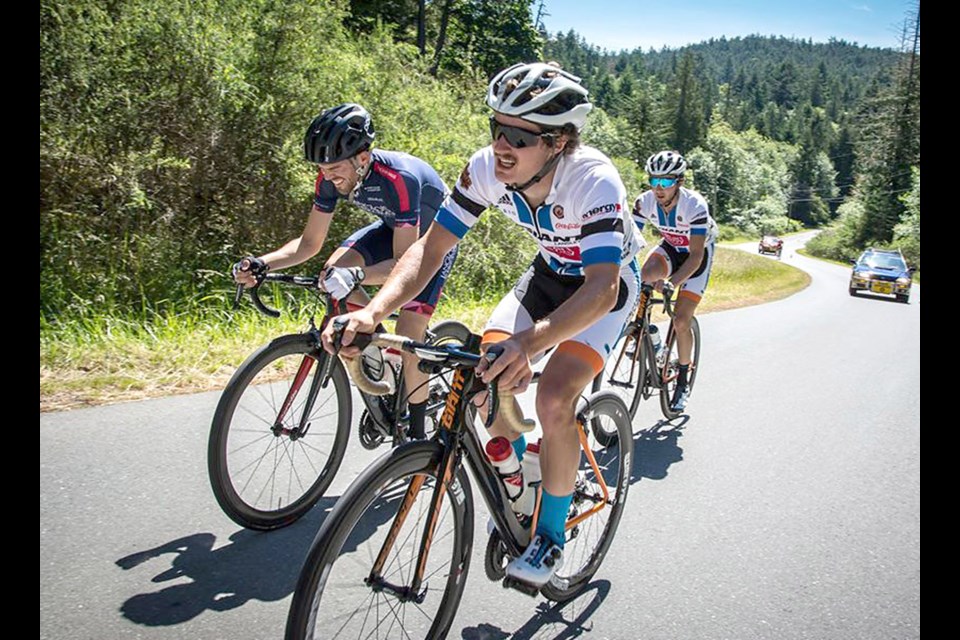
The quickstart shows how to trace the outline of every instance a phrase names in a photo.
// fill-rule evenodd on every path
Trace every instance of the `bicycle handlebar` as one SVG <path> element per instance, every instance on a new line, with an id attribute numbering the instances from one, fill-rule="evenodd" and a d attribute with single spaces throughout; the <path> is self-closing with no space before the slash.
<path id="1" fill-rule="evenodd" d="M 279 311 L 268 307 L 261 299 L 259 295 L 259 288 L 264 281 L 274 281 L 306 288 L 317 289 L 319 280 L 319 276 L 305 276 L 276 273 L 262 273 L 256 275 L 256 283 L 250 288 L 238 283 L 234 300 L 233 309 L 238 308 L 244 291 L 248 291 L 255 307 L 262 313 L 273 318 L 277 318 L 281 315 Z"/>
<path id="2" fill-rule="evenodd" d="M 361 349 L 371 344 L 378 347 L 393 348 L 412 353 L 422 360 L 428 361 L 440 366 L 452 366 L 462 368 L 473 368 L 480 364 L 481 356 L 452 346 L 440 346 L 421 343 L 393 334 L 375 333 L 373 334 L 357 334 L 354 340 L 354 345 Z M 495 381 L 487 385 L 495 409 L 499 403 L 500 413 L 509 427 L 517 433 L 525 433 L 535 429 L 535 420 L 525 419 L 517 410 L 516 403 L 509 401 L 514 394 L 507 390 L 498 390 Z M 394 391 L 392 381 L 372 381 L 364 370 L 361 363 L 362 357 L 346 358 L 341 356 L 341 360 L 358 389 L 370 395 L 387 395 Z M 491 363 L 497 356 L 489 352 L 484 357 Z M 498 402 L 505 397 L 508 401 Z"/>

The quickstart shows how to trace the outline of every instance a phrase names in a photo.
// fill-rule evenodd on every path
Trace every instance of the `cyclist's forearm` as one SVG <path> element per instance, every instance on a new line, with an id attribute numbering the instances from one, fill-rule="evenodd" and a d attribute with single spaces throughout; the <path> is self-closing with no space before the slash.
<path id="1" fill-rule="evenodd" d="M 299 264 L 308 260 L 317 254 L 322 246 L 322 244 L 318 246 L 305 242 L 302 236 L 291 240 L 281 247 L 260 257 L 264 262 L 268 264 L 271 270 L 278 270 Z"/>
<path id="2" fill-rule="evenodd" d="M 385 282 L 396 265 L 398 261 L 394 259 L 388 259 L 373 265 L 363 266 L 364 274 L 363 284 L 368 285 L 379 285 Z"/>
<path id="3" fill-rule="evenodd" d="M 596 265 L 590 269 L 603 267 L 602 272 L 586 279 L 583 285 L 555 311 L 529 329 L 516 335 L 529 356 L 539 353 L 572 337 L 596 322 L 609 312 L 616 304 L 619 287 L 619 268 L 615 265 Z"/>
<path id="4" fill-rule="evenodd" d="M 703 236 L 699 236 L 699 241 L 696 237 L 691 239 L 690 250 L 689 256 L 684 263 L 669 279 L 677 287 L 681 286 L 699 267 L 704 257 L 706 249 L 703 240 Z"/>

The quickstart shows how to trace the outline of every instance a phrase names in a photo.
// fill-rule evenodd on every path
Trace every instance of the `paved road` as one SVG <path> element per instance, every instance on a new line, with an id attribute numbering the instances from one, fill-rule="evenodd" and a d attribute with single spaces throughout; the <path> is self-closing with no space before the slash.
<path id="1" fill-rule="evenodd" d="M 656 401 L 643 404 L 635 422 L 637 454 L 630 500 L 609 556 L 587 592 L 561 608 L 505 590 L 483 578 L 481 523 L 468 585 L 451 637 L 467 639 L 544 638 L 644 639 L 918 638 L 920 634 L 920 290 L 915 286 L 910 304 L 847 295 L 847 269 L 798 256 L 794 250 L 804 237 L 788 238 L 784 261 L 812 273 L 812 285 L 792 297 L 770 304 L 701 317 L 703 360 L 688 419 L 663 424 Z M 293 585 L 305 550 L 333 500 L 326 500 L 295 526 L 265 535 L 241 530 L 221 514 L 209 490 L 205 461 L 207 432 L 218 395 L 200 394 L 40 416 L 40 638 L 280 638 Z M 354 442 L 330 495 L 336 496 L 373 456 Z"/>

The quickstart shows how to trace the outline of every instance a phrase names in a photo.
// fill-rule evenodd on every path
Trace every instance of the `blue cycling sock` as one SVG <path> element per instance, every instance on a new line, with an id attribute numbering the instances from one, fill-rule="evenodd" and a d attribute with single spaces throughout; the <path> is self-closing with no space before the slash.
<path id="1" fill-rule="evenodd" d="M 570 505 L 572 501 L 573 493 L 563 496 L 555 496 L 543 489 L 542 494 L 540 510 L 536 533 L 546 536 L 555 544 L 563 548 L 565 541 L 565 525 Z"/>
<path id="2" fill-rule="evenodd" d="M 518 438 L 511 443 L 519 461 L 522 461 L 524 454 L 526 450 L 526 441 L 524 435 L 520 434 Z"/>

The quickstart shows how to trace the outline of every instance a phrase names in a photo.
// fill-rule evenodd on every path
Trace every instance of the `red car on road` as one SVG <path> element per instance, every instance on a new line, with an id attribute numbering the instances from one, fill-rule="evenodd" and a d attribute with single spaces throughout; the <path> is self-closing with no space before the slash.
<path id="1" fill-rule="evenodd" d="M 763 254 L 774 254 L 779 258 L 782 252 L 783 241 L 778 236 L 766 235 L 761 238 L 759 244 L 758 253 Z"/>

